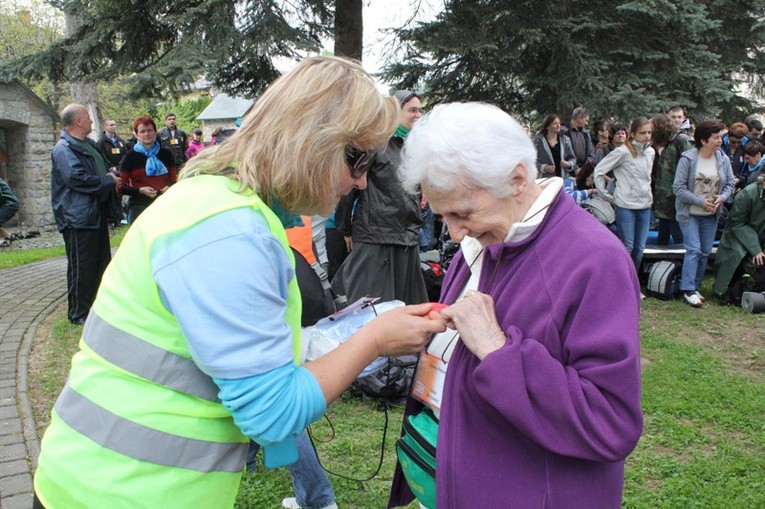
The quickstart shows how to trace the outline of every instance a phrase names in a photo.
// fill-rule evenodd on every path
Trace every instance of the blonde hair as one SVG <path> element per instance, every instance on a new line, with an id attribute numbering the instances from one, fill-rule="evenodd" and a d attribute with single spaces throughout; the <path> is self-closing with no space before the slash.
<path id="1" fill-rule="evenodd" d="M 351 146 L 360 150 L 376 150 L 384 147 L 398 124 L 399 105 L 393 97 L 382 97 L 369 76 L 357 62 L 338 57 L 320 56 L 301 61 L 294 70 L 282 76 L 269 86 L 246 116 L 240 129 L 225 142 L 207 149 L 188 162 L 181 173 L 181 178 L 202 174 L 223 174 L 241 183 L 241 190 L 251 188 L 269 204 L 271 192 L 287 210 L 303 214 L 329 213 L 336 204 L 336 193 L 342 173 L 349 171 L 345 162 L 346 147 Z"/>

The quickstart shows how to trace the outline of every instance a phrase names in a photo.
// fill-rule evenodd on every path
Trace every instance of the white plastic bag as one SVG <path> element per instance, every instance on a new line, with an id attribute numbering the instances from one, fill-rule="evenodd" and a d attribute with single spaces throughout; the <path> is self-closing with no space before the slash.
<path id="1" fill-rule="evenodd" d="M 381 303 L 377 303 L 378 298 L 362 298 L 341 311 L 319 321 L 313 326 L 302 329 L 305 360 L 312 361 L 336 348 L 367 323 L 377 316 L 391 309 L 405 305 L 402 301 L 394 300 Z M 382 368 L 387 360 L 387 357 L 379 357 L 372 362 L 360 373 L 359 378 L 373 373 Z"/>

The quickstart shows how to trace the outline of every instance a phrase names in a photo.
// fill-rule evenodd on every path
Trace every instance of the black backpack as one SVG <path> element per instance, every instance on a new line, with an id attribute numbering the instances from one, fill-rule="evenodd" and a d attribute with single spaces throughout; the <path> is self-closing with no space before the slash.
<path id="1" fill-rule="evenodd" d="M 350 388 L 351 394 L 366 399 L 373 399 L 389 405 L 403 404 L 407 398 L 418 359 L 418 355 L 405 355 L 396 357 L 389 357 L 387 363 L 379 370 L 364 377 L 358 378 Z"/>

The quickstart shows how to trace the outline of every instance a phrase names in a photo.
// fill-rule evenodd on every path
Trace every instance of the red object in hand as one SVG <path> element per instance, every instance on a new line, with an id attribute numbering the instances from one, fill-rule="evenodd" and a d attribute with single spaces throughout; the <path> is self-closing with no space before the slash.
<path id="1" fill-rule="evenodd" d="M 435 311 L 435 312 L 439 313 L 444 309 L 448 307 L 448 305 L 447 304 L 439 303 L 431 303 L 431 309 L 425 314 L 421 316 L 428 316 L 431 311 Z"/>

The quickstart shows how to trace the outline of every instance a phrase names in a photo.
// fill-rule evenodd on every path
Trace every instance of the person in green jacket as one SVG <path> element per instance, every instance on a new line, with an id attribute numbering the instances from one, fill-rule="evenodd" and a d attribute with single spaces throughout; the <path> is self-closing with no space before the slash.
<path id="1" fill-rule="evenodd" d="M 713 290 L 722 304 L 732 303 L 737 305 L 741 302 L 732 302 L 728 290 L 738 277 L 746 274 L 751 275 L 765 264 L 765 177 L 760 177 L 757 182 L 752 183 L 736 194 L 728 218 L 727 223 L 719 244 L 715 258 L 715 271 L 716 277 Z M 740 295 L 734 295 L 735 299 L 740 299 Z"/>
<path id="2" fill-rule="evenodd" d="M 9 186 L 6 181 L 0 178 L 0 247 L 5 248 L 11 245 L 11 233 L 2 226 L 15 215 L 19 209 L 19 203 L 18 199 Z"/>

